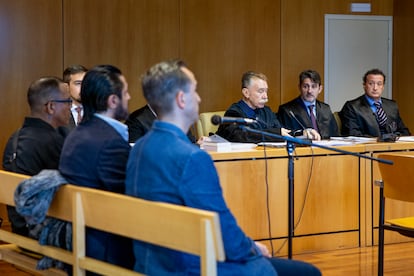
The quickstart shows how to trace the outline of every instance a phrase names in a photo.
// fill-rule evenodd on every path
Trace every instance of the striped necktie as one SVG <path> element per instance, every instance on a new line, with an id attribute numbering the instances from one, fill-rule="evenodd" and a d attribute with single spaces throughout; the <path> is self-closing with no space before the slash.
<path id="1" fill-rule="evenodd" d="M 80 124 L 80 123 L 82 120 L 82 107 L 78 106 L 75 108 L 75 109 L 77 113 L 77 120 L 76 125 Z"/>
<path id="2" fill-rule="evenodd" d="M 387 120 L 387 116 L 382 107 L 381 103 L 379 102 L 374 102 L 374 104 L 376 107 L 376 118 L 378 123 L 380 127 L 385 127 Z"/>
<path id="3" fill-rule="evenodd" d="M 310 116 L 312 124 L 313 129 L 314 129 L 319 132 L 316 119 L 315 115 L 313 109 L 314 111 L 314 105 L 309 105 L 308 108 L 309 108 Z"/>

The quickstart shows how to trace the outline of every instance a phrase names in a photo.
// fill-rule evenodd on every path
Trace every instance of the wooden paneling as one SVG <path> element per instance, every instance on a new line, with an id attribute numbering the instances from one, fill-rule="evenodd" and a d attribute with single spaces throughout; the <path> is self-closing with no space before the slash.
<path id="1" fill-rule="evenodd" d="M 356 157 L 333 154 L 325 150 L 302 147 L 296 149 L 294 164 L 294 209 L 295 236 L 293 241 L 295 253 L 359 246 L 361 225 L 360 212 L 360 161 Z M 266 155 L 269 160 L 259 159 L 264 154 L 262 150 L 234 153 L 219 153 L 211 152 L 217 169 L 226 202 L 243 230 L 253 239 L 266 240 L 272 239 L 276 248 L 280 247 L 287 236 L 288 226 L 288 161 L 286 149 L 268 149 Z M 363 149 L 360 145 L 349 149 L 356 151 Z M 286 245 L 280 252 L 286 253 Z M 222 159 L 228 154 L 228 160 Z M 241 159 L 237 160 L 237 153 Z M 257 157 L 251 158 L 254 153 Z"/>
<path id="2" fill-rule="evenodd" d="M 147 68 L 155 63 L 165 59 L 171 59 L 179 57 L 179 0 L 64 0 L 64 62 L 65 66 L 76 63 L 84 64 L 89 67 L 99 64 L 114 64 L 120 68 L 128 81 L 131 98 L 129 105 L 131 111 L 145 104 L 139 80 L 141 75 Z"/>
<path id="3" fill-rule="evenodd" d="M 281 15 L 281 33 L 282 37 L 281 52 L 281 97 L 280 102 L 283 103 L 295 98 L 299 93 L 298 88 L 298 76 L 301 71 L 308 69 L 313 69 L 318 71 L 321 75 L 323 84 L 324 81 L 324 18 L 325 14 L 361 14 L 359 13 L 350 13 L 350 3 L 357 2 L 371 3 L 372 12 L 367 15 L 392 15 L 392 0 L 368 0 L 361 1 L 347 0 L 325 1 L 293 0 L 282 0 Z M 319 100 L 323 101 L 324 97 L 323 92 L 319 95 Z"/>
<path id="4" fill-rule="evenodd" d="M 378 209 L 378 188 L 373 187 L 374 180 L 381 179 L 377 163 L 373 161 L 349 155 L 337 154 L 324 149 L 304 147 L 296 147 L 294 157 L 294 222 L 295 228 L 293 240 L 294 254 L 343 248 L 371 246 L 377 243 Z M 242 229 L 253 239 L 272 241 L 280 254 L 287 254 L 286 242 L 288 227 L 288 160 L 286 149 L 267 149 L 265 155 L 261 147 L 253 150 L 233 152 L 209 152 L 217 169 L 226 202 Z M 399 143 L 377 143 L 361 144 L 340 148 L 348 151 L 376 157 L 382 152 L 405 152 L 414 156 L 414 143 L 408 142 Z M 414 204 L 393 201 L 388 203 L 390 208 L 384 218 L 410 216 L 414 211 Z M 408 238 L 395 233 L 387 233 L 385 241 L 391 243 L 408 241 Z M 263 160 L 266 155 L 267 161 Z"/>
<path id="5" fill-rule="evenodd" d="M 2 155 L 6 141 L 14 131 L 21 126 L 24 116 L 28 115 L 29 111 L 27 100 L 27 89 L 32 81 L 42 76 L 49 75 L 61 76 L 62 60 L 62 10 L 61 1 L 39 0 L 35 1 L 23 0 L 0 0 L 0 80 L 1 88 L 0 115 L 1 121 L 0 144 L 0 151 Z"/>
<path id="6" fill-rule="evenodd" d="M 200 112 L 223 110 L 241 97 L 240 80 L 242 73 L 248 70 L 256 70 L 265 73 L 269 77 L 270 105 L 275 111 L 280 104 L 294 98 L 298 94 L 297 83 L 298 74 L 304 69 L 311 68 L 318 70 L 324 79 L 324 14 L 350 14 L 350 2 L 368 2 L 372 4 L 372 15 L 394 15 L 394 97 L 401 106 L 401 112 L 409 127 L 414 131 L 414 110 L 410 107 L 414 101 L 410 87 L 406 83 L 410 76 L 410 62 L 413 58 L 411 49 L 414 42 L 410 34 L 414 20 L 408 13 L 414 6 L 411 0 L 337 0 L 333 1 L 309 0 L 113 0 L 14 0 L 0 0 L 0 80 L 2 85 L 0 111 L 3 129 L 0 140 L 1 152 L 9 134 L 20 125 L 23 117 L 27 114 L 26 91 L 30 82 L 41 75 L 61 75 L 63 68 L 71 64 L 80 63 L 90 67 L 97 64 L 111 63 L 120 67 L 128 80 L 131 99 L 129 106 L 130 112 L 145 103 L 140 87 L 139 76 L 151 65 L 160 60 L 179 57 L 185 60 L 194 71 L 199 82 L 198 91 L 202 99 Z"/>
<path id="7" fill-rule="evenodd" d="M 410 128 L 412 135 L 414 132 L 414 111 L 413 107 L 414 103 L 414 95 L 411 83 L 413 69 L 414 53 L 414 37 L 411 32 L 414 28 L 414 17 L 411 12 L 414 8 L 414 1 L 406 0 L 396 0 L 394 3 L 394 11 L 393 46 L 393 97 L 399 104 L 401 115 L 403 117 L 405 124 Z"/>
<path id="8" fill-rule="evenodd" d="M 270 104 L 274 106 L 278 103 L 279 98 L 280 68 L 280 0 L 211 0 L 205 1 L 181 0 L 181 40 L 180 51 L 182 58 L 188 62 L 195 72 L 198 82 L 198 91 L 202 99 L 200 107 L 200 112 L 219 110 L 225 110 L 234 102 L 241 98 L 241 76 L 245 71 L 252 70 L 263 72 L 269 78 Z"/>

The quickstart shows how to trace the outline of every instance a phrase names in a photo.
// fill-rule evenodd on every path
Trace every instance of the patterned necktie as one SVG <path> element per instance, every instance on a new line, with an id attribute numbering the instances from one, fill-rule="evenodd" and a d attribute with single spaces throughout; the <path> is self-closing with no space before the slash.
<path id="1" fill-rule="evenodd" d="M 309 105 L 308 109 L 309 107 L 310 116 L 313 128 L 314 129 L 319 132 L 316 119 L 313 111 L 314 109 L 314 105 Z"/>
<path id="2" fill-rule="evenodd" d="M 74 109 L 77 111 L 77 120 L 76 125 L 79 125 L 80 121 L 81 123 L 82 117 L 82 107 L 78 106 Z"/>
<path id="3" fill-rule="evenodd" d="M 387 120 L 387 116 L 382 107 L 380 102 L 375 102 L 374 104 L 376 107 L 376 115 L 377 121 L 380 127 L 384 127 L 386 124 Z"/>

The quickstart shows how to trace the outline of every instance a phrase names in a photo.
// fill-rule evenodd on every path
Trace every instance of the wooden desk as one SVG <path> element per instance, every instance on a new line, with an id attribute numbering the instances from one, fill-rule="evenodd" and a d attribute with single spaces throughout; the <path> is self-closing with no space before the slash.
<path id="1" fill-rule="evenodd" d="M 293 244 L 293 253 L 359 246 L 359 241 L 361 225 L 359 200 L 361 187 L 359 179 L 361 167 L 359 158 L 352 156 L 347 156 L 318 148 L 298 147 L 295 153 L 295 200 L 295 221 L 296 226 Z M 266 152 L 260 149 L 241 153 L 211 153 L 218 171 L 225 198 L 230 208 L 236 217 L 240 225 L 251 238 L 259 240 L 272 239 L 275 249 L 279 248 L 286 240 L 288 227 L 288 180 L 287 176 L 288 160 L 286 149 L 267 149 Z M 362 153 L 366 149 L 362 144 L 350 147 L 342 147 L 342 149 Z M 286 254 L 287 244 L 281 249 L 281 254 Z M 268 190 L 269 205 L 267 207 L 267 188 Z M 271 225 L 269 234 L 269 220 Z M 300 216 L 302 208 L 304 213 Z"/>
<path id="2" fill-rule="evenodd" d="M 293 254 L 371 245 L 373 240 L 373 222 L 378 219 L 371 214 L 375 203 L 372 198 L 376 196 L 372 183 L 378 169 L 374 163 L 369 160 L 317 148 L 297 147 L 295 153 L 294 169 L 295 175 L 294 181 L 295 228 L 293 243 Z M 226 201 L 244 231 L 255 240 L 272 241 L 275 252 L 281 248 L 278 255 L 287 255 L 288 211 L 288 156 L 285 148 L 267 148 L 266 152 L 260 147 L 256 149 L 242 152 L 228 152 L 224 153 L 210 152 L 218 172 Z M 375 143 L 340 147 L 341 149 L 374 156 L 380 152 L 389 151 L 405 151 L 414 149 L 414 143 Z M 408 209 L 414 211 L 414 207 Z"/>

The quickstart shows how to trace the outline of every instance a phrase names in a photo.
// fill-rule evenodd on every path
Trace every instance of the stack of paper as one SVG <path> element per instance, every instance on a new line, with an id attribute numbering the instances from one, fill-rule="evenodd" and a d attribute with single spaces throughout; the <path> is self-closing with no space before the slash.
<path id="1" fill-rule="evenodd" d="M 232 150 L 230 142 L 203 142 L 201 146 L 202 149 L 209 151 L 216 151 L 221 152 L 230 151 Z"/>
<path id="2" fill-rule="evenodd" d="M 251 149 L 256 147 L 257 145 L 253 143 L 234 143 L 230 142 L 223 138 L 215 134 L 211 136 L 206 138 L 205 138 L 200 147 L 202 149 L 209 151 L 225 152 L 232 151 L 237 151 Z"/>

